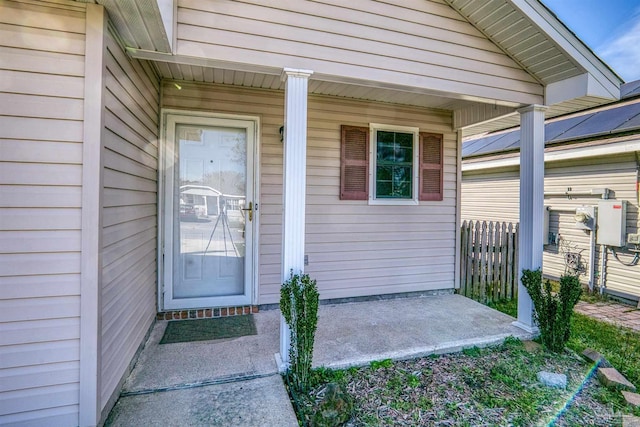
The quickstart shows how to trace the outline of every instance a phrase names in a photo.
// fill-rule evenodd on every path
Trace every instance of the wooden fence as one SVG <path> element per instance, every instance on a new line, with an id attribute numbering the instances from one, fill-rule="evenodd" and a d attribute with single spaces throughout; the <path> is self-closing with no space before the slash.
<path id="1" fill-rule="evenodd" d="M 459 293 L 482 303 L 504 299 L 517 298 L 518 278 L 517 270 L 518 260 L 518 243 L 519 231 L 518 224 L 481 221 L 466 221 L 462 223 L 461 234 L 461 281 Z"/>

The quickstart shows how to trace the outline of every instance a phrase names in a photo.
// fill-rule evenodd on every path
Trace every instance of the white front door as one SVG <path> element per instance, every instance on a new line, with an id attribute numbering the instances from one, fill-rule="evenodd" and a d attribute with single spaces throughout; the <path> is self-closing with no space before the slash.
<path id="1" fill-rule="evenodd" d="M 163 309 L 174 309 L 243 305 L 251 304 L 254 287 L 254 242 L 257 202 L 255 196 L 254 151 L 256 147 L 257 120 L 249 119 L 167 113 L 165 117 L 164 176 L 163 186 L 164 208 L 163 293 Z"/>

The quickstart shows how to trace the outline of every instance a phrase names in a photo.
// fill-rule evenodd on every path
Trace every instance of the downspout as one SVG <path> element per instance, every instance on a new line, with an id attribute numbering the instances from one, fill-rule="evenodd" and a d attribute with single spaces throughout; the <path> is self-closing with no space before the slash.
<path id="1" fill-rule="evenodd" d="M 596 243 L 596 233 L 597 223 L 594 230 L 590 231 L 590 240 L 589 263 L 589 280 L 588 284 L 590 292 L 593 292 L 595 285 L 595 267 L 596 263 L 595 259 Z"/>
<path id="2" fill-rule="evenodd" d="M 606 265 L 607 249 L 606 245 L 600 245 L 601 266 L 600 269 L 600 288 L 599 290 L 600 294 L 603 294 L 606 287 Z"/>

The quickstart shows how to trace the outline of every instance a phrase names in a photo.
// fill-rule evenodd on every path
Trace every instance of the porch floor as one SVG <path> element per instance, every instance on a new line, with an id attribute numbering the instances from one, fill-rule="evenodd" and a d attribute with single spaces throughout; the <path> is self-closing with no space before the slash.
<path id="1" fill-rule="evenodd" d="M 122 426 L 166 424 L 195 425 L 298 425 L 278 372 L 279 330 L 279 310 L 268 310 L 255 314 L 257 335 L 231 339 L 158 345 L 168 322 L 157 322 L 131 374 L 124 384 L 121 396 L 109 417 L 107 425 Z M 512 325 L 513 318 L 459 295 L 443 295 L 326 305 L 320 305 L 313 365 L 335 368 L 362 365 L 374 360 L 412 358 L 437 353 L 456 352 L 468 347 L 498 344 L 510 335 L 524 340 L 531 338 L 530 334 Z"/>

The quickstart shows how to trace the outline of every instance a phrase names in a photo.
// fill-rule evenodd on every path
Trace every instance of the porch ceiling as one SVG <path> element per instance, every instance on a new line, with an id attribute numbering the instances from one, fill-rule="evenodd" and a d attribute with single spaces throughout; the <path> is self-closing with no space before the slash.
<path id="1" fill-rule="evenodd" d="M 568 29 L 538 0 L 443 0 L 493 42 L 533 77 L 545 87 L 545 104 L 549 106 L 545 116 L 553 117 L 582 110 L 618 99 L 621 79 Z M 243 69 L 236 64 L 206 63 L 188 58 L 184 61 L 171 53 L 173 39 L 167 16 L 176 3 L 172 0 L 83 0 L 104 4 L 123 42 L 133 56 L 154 61 L 161 77 L 167 79 L 225 84 L 283 90 L 283 84 L 274 70 L 257 66 L 252 69 Z M 465 136 L 508 128 L 520 124 L 516 109 L 522 106 L 462 97 L 451 98 L 436 91 L 421 91 L 408 87 L 383 86 L 362 81 L 352 82 L 338 82 L 323 80 L 327 76 L 315 75 L 310 80 L 310 93 L 386 102 L 454 111 L 454 127 L 462 130 Z"/>
<path id="2" fill-rule="evenodd" d="M 392 103 L 438 109 L 453 110 L 467 106 L 476 105 L 474 102 L 459 100 L 416 92 L 341 83 L 309 79 L 309 92 L 313 94 L 334 96 Z M 256 88 L 280 90 L 284 90 L 284 84 L 280 75 L 216 68 L 194 65 L 163 62 L 155 62 L 156 66 L 162 78 L 172 80 L 232 85 Z"/>

